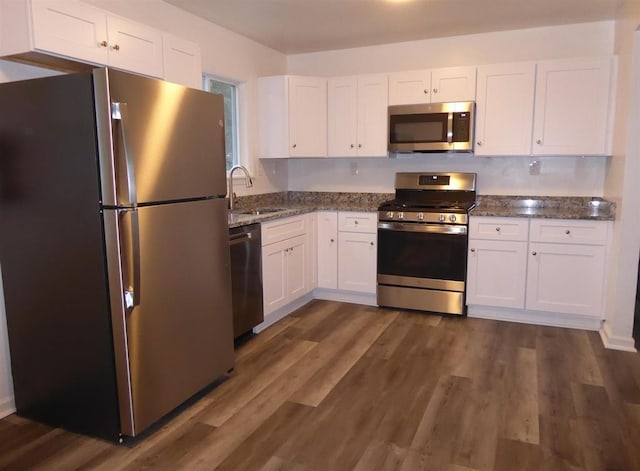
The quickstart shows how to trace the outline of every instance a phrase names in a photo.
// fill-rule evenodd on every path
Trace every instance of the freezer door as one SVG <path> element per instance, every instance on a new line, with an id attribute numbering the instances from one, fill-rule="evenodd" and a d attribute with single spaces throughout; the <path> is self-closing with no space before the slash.
<path id="1" fill-rule="evenodd" d="M 226 175 L 224 141 L 224 109 L 222 96 L 159 80 L 108 69 L 95 69 L 94 80 L 103 200 L 106 206 L 126 206 L 130 204 L 180 200 L 205 196 L 226 194 Z"/>
<path id="2" fill-rule="evenodd" d="M 233 337 L 228 238 L 225 199 L 214 199 L 143 207 L 136 210 L 118 212 L 121 262 L 109 265 L 122 267 L 121 290 L 131 294 L 121 295 L 123 306 L 123 330 L 114 325 L 116 345 L 126 344 L 127 363 L 117 363 L 121 402 L 131 400 L 132 430 L 127 430 L 126 420 L 122 420 L 125 434 L 136 435 L 180 404 L 233 368 Z"/>

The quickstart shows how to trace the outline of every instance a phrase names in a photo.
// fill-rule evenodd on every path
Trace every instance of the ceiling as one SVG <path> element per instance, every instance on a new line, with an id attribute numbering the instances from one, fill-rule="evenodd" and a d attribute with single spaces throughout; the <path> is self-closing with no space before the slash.
<path id="1" fill-rule="evenodd" d="M 536 27 L 607 20 L 613 19 L 618 5 L 624 0 L 163 0 L 169 3 L 286 54 L 311 52 L 458 35 Z"/>

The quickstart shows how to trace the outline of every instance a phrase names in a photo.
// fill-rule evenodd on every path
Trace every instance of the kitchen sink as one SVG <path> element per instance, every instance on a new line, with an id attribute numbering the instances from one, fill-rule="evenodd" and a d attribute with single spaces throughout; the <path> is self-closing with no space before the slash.
<path id="1" fill-rule="evenodd" d="M 274 213 L 284 211 L 287 209 L 285 208 L 255 208 L 257 209 L 238 210 L 234 210 L 233 212 L 238 214 L 255 215 L 260 215 Z"/>

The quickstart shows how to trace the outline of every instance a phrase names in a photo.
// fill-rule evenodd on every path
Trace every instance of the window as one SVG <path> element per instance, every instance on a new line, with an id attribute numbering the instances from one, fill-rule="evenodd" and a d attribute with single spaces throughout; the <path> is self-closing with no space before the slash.
<path id="1" fill-rule="evenodd" d="M 238 154 L 237 109 L 237 85 L 215 79 L 209 76 L 204 76 L 204 87 L 207 91 L 223 95 L 224 99 L 225 141 L 226 167 L 227 171 L 239 163 Z"/>

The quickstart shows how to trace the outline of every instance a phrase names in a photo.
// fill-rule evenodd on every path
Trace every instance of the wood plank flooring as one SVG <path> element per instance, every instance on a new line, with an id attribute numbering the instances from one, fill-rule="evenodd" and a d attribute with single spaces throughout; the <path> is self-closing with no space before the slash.
<path id="1" fill-rule="evenodd" d="M 237 350 L 235 371 L 228 380 L 176 414 L 145 439 L 129 446 L 120 446 L 41 425 L 13 415 L 0 421 L 0 470 L 178 470 L 335 471 L 422 470 L 445 471 L 595 470 L 640 471 L 640 354 L 604 350 L 598 333 L 473 319 L 443 317 L 325 301 L 315 300 L 247 342 Z"/>

